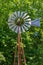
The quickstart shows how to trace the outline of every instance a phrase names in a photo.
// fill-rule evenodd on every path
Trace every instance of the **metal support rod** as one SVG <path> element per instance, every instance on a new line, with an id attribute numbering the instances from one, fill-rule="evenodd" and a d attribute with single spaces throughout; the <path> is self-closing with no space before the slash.
<path id="1" fill-rule="evenodd" d="M 18 65 L 21 65 L 21 52 L 20 49 L 21 51 L 20 44 L 20 35 L 21 35 L 19 31 L 19 26 L 18 29 Z"/>
<path id="2" fill-rule="evenodd" d="M 14 61 L 13 65 L 16 65 L 16 50 L 14 53 Z"/>
<path id="3" fill-rule="evenodd" d="M 24 65 L 26 65 L 26 61 L 25 57 L 24 48 L 22 48 L 22 52 L 24 57 Z"/>

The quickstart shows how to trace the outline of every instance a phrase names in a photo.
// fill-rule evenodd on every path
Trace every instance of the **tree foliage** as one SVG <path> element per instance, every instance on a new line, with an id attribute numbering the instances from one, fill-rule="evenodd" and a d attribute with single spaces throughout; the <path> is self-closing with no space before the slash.
<path id="1" fill-rule="evenodd" d="M 24 33 L 21 33 L 22 41 L 21 41 L 24 45 L 26 47 L 24 47 L 26 59 L 27 65 L 43 65 L 43 0 L 0 0 L 0 65 L 13 65 L 14 56 L 14 52 L 16 48 L 15 47 L 17 43 L 17 34 L 16 33 L 11 31 L 8 26 L 8 19 L 9 15 L 13 13 L 15 11 L 20 11 L 18 10 L 22 11 L 27 12 L 30 16 L 32 20 L 37 19 L 35 18 L 40 18 L 40 24 L 41 24 L 40 28 L 36 27 L 32 26 L 34 27 L 29 28 L 29 30 Z"/>

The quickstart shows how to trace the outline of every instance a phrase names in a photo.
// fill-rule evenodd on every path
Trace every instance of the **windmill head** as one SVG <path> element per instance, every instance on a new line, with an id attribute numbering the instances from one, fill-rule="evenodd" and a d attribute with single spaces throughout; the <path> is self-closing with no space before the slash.
<path id="1" fill-rule="evenodd" d="M 8 22 L 9 27 L 11 30 L 16 32 L 17 34 L 18 32 L 18 27 L 21 34 L 21 32 L 23 32 L 27 31 L 29 27 L 30 29 L 30 26 L 36 26 L 40 27 L 40 19 L 38 19 L 31 21 L 31 19 L 29 15 L 27 13 L 18 11 L 16 12 L 15 12 L 9 17 Z"/>

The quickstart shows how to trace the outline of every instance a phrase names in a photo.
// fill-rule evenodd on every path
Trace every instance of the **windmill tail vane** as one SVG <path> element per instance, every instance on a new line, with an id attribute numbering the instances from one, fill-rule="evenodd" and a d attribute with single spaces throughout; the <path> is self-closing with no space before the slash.
<path id="1" fill-rule="evenodd" d="M 30 22 L 29 22 L 31 26 L 36 26 L 40 27 L 40 19 L 35 19 L 37 20 L 34 20 Z"/>

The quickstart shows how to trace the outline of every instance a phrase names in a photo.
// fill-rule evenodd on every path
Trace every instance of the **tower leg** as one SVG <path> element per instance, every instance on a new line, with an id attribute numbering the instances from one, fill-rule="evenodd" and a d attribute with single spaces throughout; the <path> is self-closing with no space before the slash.
<path id="1" fill-rule="evenodd" d="M 14 53 L 14 61 L 13 65 L 16 65 L 16 50 Z"/>
<path id="2" fill-rule="evenodd" d="M 20 44 L 20 37 L 21 33 L 20 35 L 19 30 L 18 28 L 18 65 L 21 65 L 21 52 L 20 49 L 21 51 Z"/>
<path id="3" fill-rule="evenodd" d="M 24 65 L 26 65 L 26 61 L 25 57 L 24 48 L 22 48 L 22 50 L 24 58 Z"/>

